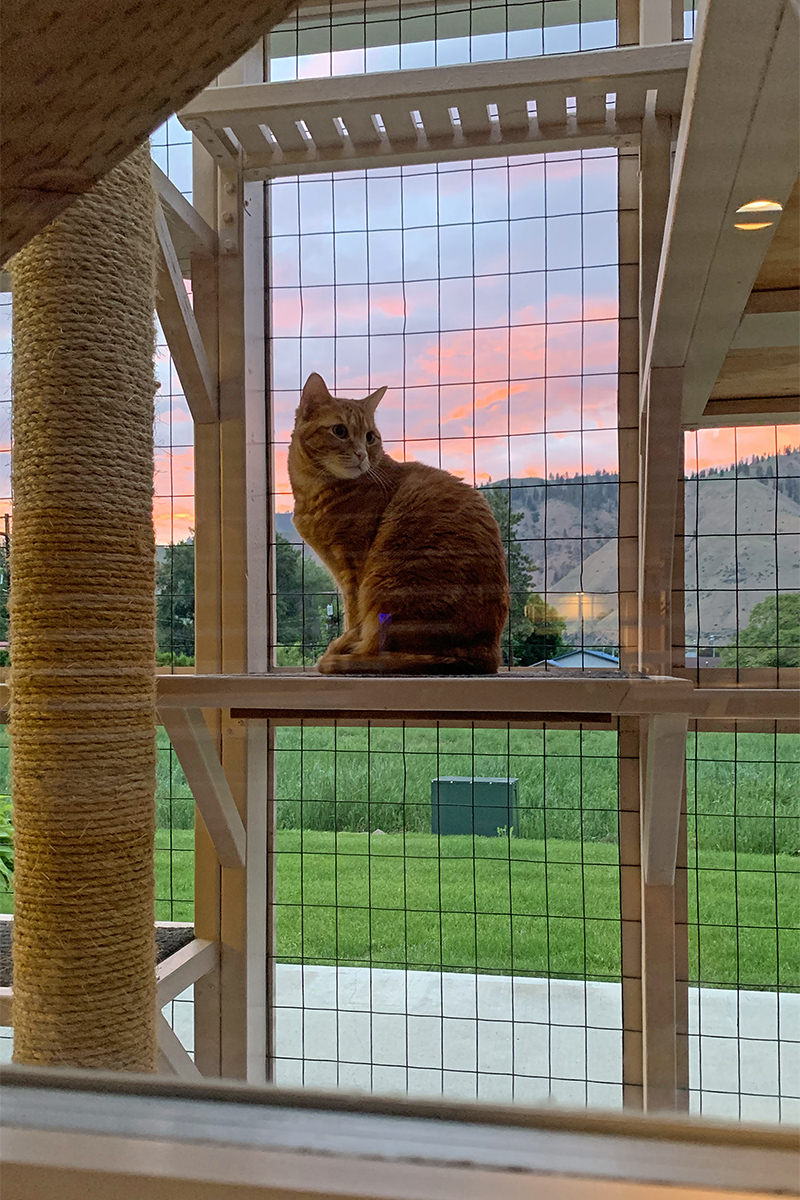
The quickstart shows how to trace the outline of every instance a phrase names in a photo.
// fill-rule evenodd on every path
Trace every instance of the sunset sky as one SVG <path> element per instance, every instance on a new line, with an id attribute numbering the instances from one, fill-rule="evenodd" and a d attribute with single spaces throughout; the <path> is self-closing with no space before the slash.
<path id="1" fill-rule="evenodd" d="M 313 370 L 322 373 L 332 390 L 354 396 L 387 384 L 378 419 L 388 453 L 438 464 L 477 484 L 508 477 L 616 470 L 617 248 L 616 156 L 610 149 L 588 152 L 459 163 L 282 180 L 271 185 L 272 361 L 276 508 L 292 509 L 286 473 L 286 447 L 303 379 Z M 558 6 L 521 6 L 513 11 L 500 5 L 438 16 L 432 41 L 433 17 L 376 15 L 371 26 L 298 28 L 291 19 L 273 38 L 272 79 L 282 80 L 572 51 L 616 44 L 614 20 L 585 21 L 582 26 L 558 24 Z M 194 461 L 191 417 L 159 329 L 157 357 L 155 519 L 159 544 L 186 537 L 194 526 Z M 797 427 L 706 431 L 686 436 L 687 472 L 798 444 Z M 7 512 L 10 501 L 10 296 L 0 296 L 0 503 Z M 190 139 L 174 117 L 152 138 L 153 156 L 182 191 L 191 195 Z"/>

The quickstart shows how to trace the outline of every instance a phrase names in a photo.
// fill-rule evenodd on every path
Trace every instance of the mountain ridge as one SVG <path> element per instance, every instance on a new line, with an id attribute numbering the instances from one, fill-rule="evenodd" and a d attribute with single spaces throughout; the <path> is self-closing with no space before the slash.
<path id="1" fill-rule="evenodd" d="M 800 448 L 787 447 L 778 454 L 744 459 L 727 467 L 706 469 L 687 475 L 685 485 L 686 643 L 729 640 L 746 625 L 754 604 L 778 591 L 800 591 Z M 567 617 L 567 634 L 583 633 L 585 643 L 615 644 L 618 636 L 617 571 L 618 473 L 600 471 L 584 475 L 510 478 L 494 481 L 482 487 L 510 491 L 511 509 L 523 515 L 515 531 L 533 565 L 533 590 L 544 593 Z M 287 512 L 275 517 L 275 530 L 296 544 L 303 544 Z"/>

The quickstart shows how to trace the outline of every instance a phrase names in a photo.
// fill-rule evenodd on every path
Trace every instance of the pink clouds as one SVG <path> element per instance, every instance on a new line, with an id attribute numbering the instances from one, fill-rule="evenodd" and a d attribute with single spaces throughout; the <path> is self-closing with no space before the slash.
<path id="1" fill-rule="evenodd" d="M 795 425 L 772 427 L 733 427 L 714 429 L 705 429 L 687 433 L 685 437 L 685 471 L 689 474 L 711 468 L 725 468 L 747 457 L 776 454 L 788 446 L 796 446 L 798 442 L 798 429 Z"/>
<path id="2" fill-rule="evenodd" d="M 310 369 L 322 372 L 334 392 L 355 396 L 383 383 L 390 388 L 378 416 L 385 443 L 405 444 L 409 455 L 445 463 L 465 477 L 569 471 L 616 464 L 616 385 L 618 339 L 616 158 L 593 154 L 583 158 L 565 155 L 519 161 L 447 166 L 436 172 L 381 174 L 353 183 L 346 210 L 315 219 L 299 237 L 288 200 L 286 225 L 273 225 L 275 282 L 294 284 L 274 292 L 273 340 L 274 432 L 280 443 L 288 440 L 299 388 Z M 299 184 L 300 210 L 308 184 Z"/>
<path id="3" fill-rule="evenodd" d="M 153 511 L 157 544 L 164 544 L 185 539 L 194 526 L 194 453 L 192 448 L 187 447 L 171 451 L 156 449 L 155 462 Z"/>

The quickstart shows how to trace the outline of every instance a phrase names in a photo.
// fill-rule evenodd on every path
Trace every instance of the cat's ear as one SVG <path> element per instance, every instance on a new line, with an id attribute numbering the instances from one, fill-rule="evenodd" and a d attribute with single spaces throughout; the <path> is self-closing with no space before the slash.
<path id="1" fill-rule="evenodd" d="M 300 408 L 311 408 L 314 404 L 326 401 L 330 399 L 330 394 L 324 379 L 317 373 L 312 373 L 306 381 L 302 390 Z"/>
<path id="2" fill-rule="evenodd" d="M 364 406 L 373 419 L 377 407 L 387 390 L 387 386 L 383 386 L 367 396 L 363 402 Z"/>

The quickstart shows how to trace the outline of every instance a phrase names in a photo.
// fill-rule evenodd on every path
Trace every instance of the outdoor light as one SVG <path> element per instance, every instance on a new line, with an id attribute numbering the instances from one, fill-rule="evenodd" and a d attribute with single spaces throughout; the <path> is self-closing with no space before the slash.
<path id="1" fill-rule="evenodd" d="M 763 199 L 757 199 L 741 206 L 737 209 L 737 213 L 753 213 L 780 212 L 784 209 L 781 204 L 775 201 Z"/>
<path id="2" fill-rule="evenodd" d="M 738 214 L 747 215 L 751 214 L 758 215 L 777 213 L 782 211 L 783 207 L 779 202 L 766 199 L 756 199 L 741 206 L 736 210 Z M 758 230 L 770 227 L 775 222 L 772 220 L 760 221 L 744 221 L 735 223 L 735 228 L 745 230 Z"/>

